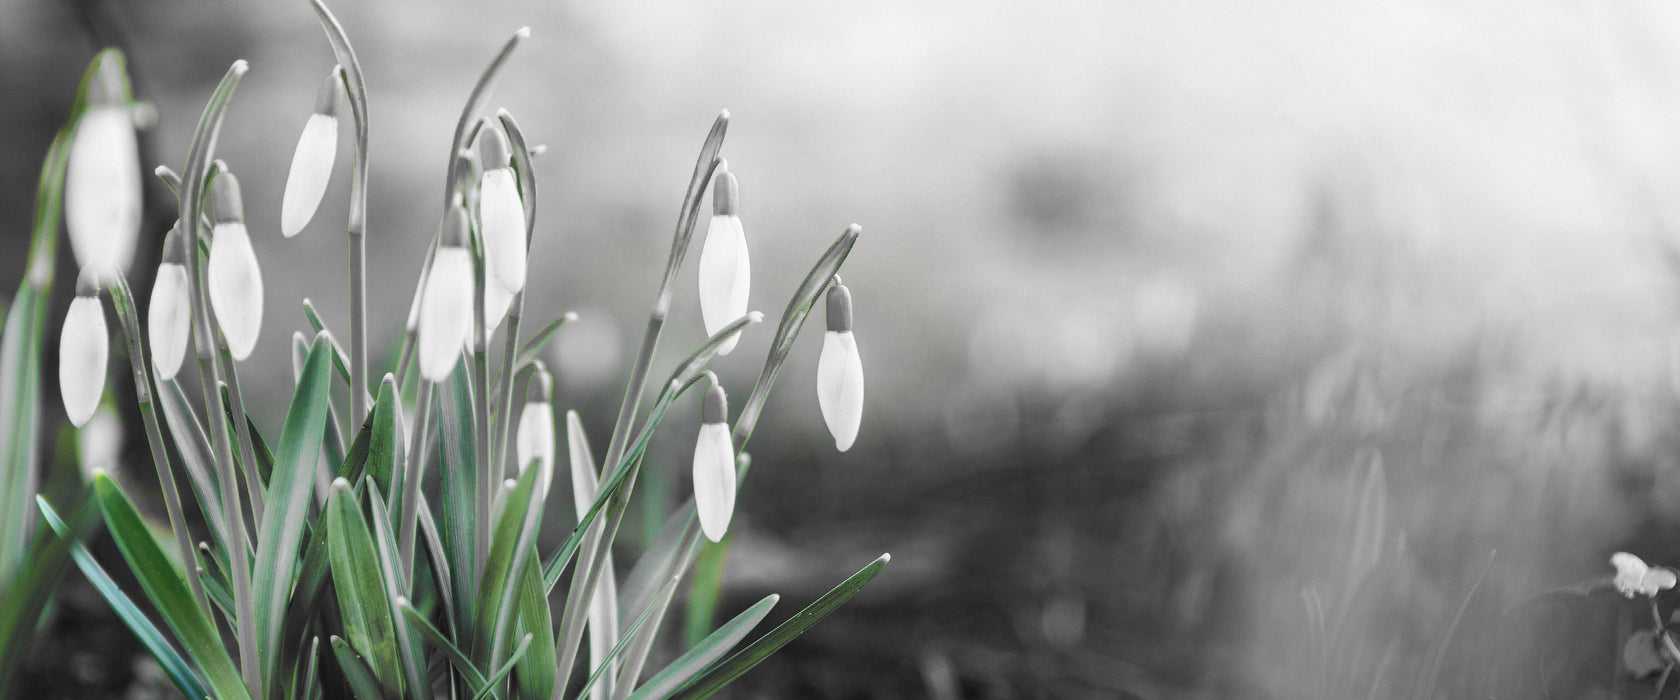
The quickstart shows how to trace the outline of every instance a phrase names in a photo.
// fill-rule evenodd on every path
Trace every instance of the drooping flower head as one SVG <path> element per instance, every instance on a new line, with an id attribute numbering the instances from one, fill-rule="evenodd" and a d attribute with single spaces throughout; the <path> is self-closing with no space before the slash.
<path id="1" fill-rule="evenodd" d="M 60 340 L 59 381 L 61 397 L 70 421 L 78 428 L 85 426 L 93 415 L 104 393 L 108 355 L 109 338 L 102 305 L 100 301 L 101 277 L 96 268 L 84 267 L 77 285 L 77 295 L 71 303 L 62 328 Z"/>
<path id="2" fill-rule="evenodd" d="M 1617 552 L 1612 555 L 1610 562 L 1617 570 L 1613 583 L 1618 591 L 1627 598 L 1632 598 L 1636 595 L 1653 596 L 1662 591 L 1674 588 L 1677 582 L 1677 575 L 1673 570 L 1663 567 L 1651 567 L 1637 556 L 1624 552 Z"/>
<path id="3" fill-rule="evenodd" d="M 422 294 L 417 342 L 420 372 L 428 381 L 445 382 L 452 372 L 465 344 L 470 341 L 472 334 L 474 283 L 466 209 L 456 205 L 446 214 L 438 248 Z"/>
<path id="4" fill-rule="evenodd" d="M 158 269 L 148 307 L 148 339 L 155 371 L 162 380 L 173 379 L 179 372 L 191 341 L 191 306 L 184 235 L 178 221 L 176 225 L 166 236 L 163 246 L 163 259 Z"/>
<path id="5" fill-rule="evenodd" d="M 738 215 L 739 191 L 737 179 L 724 162 L 720 162 L 712 184 L 713 215 L 710 221 L 700 257 L 698 273 L 701 314 L 707 334 L 712 335 L 747 313 L 749 301 L 751 270 L 749 256 L 742 225 Z M 739 335 L 729 338 L 720 345 L 718 353 L 725 356 L 736 346 Z"/>
<path id="6" fill-rule="evenodd" d="M 526 402 L 521 413 L 516 436 L 516 456 L 518 468 L 521 474 L 534 463 L 541 469 L 544 480 L 539 486 L 543 498 L 547 495 L 554 464 L 556 446 L 555 423 L 552 405 L 552 376 L 538 360 L 536 372 L 529 383 Z"/>
<path id="7" fill-rule="evenodd" d="M 111 268 L 127 271 L 132 262 L 141 218 L 141 178 L 137 140 L 123 56 L 119 51 L 108 50 L 101 55 L 98 71 L 88 88 L 88 106 L 77 125 L 69 152 L 64 193 L 64 211 L 73 253 L 80 267 Z"/>
<path id="8" fill-rule="evenodd" d="M 493 279 L 510 295 L 524 289 L 527 273 L 527 235 L 523 205 L 511 164 L 509 146 L 500 129 L 488 125 L 480 131 L 478 142 L 483 170 L 479 190 L 480 231 L 483 239 L 486 270 L 486 283 Z"/>
<path id="9" fill-rule="evenodd" d="M 844 452 L 854 444 L 861 421 L 864 396 L 864 381 L 860 355 L 852 332 L 853 322 L 852 303 L 849 291 L 836 276 L 826 298 L 827 329 L 819 359 L 817 383 L 819 407 L 838 450 Z"/>
<path id="10" fill-rule="evenodd" d="M 283 235 L 289 238 L 295 236 L 305 228 L 316 212 L 329 183 L 337 150 L 339 97 L 343 89 L 342 68 L 335 66 L 320 86 L 313 112 L 306 123 L 295 150 L 282 199 L 281 226 Z"/>
<path id="11" fill-rule="evenodd" d="M 697 440 L 693 462 L 693 477 L 696 507 L 703 533 L 711 541 L 720 542 L 726 533 L 732 516 L 737 490 L 734 450 L 727 422 L 727 398 L 722 386 L 714 384 L 707 389 L 702 405 L 702 422 Z"/>
<path id="12" fill-rule="evenodd" d="M 230 352 L 237 361 L 248 358 L 256 345 L 261 329 L 264 306 L 264 290 L 260 268 L 244 221 L 241 189 L 237 178 L 218 161 L 218 172 L 211 184 L 213 235 L 207 267 L 208 292 L 215 319 L 227 340 Z"/>

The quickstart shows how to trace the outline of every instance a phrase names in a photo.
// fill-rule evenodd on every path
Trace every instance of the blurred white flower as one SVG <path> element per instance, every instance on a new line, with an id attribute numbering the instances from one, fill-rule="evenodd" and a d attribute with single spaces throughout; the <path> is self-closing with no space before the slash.
<path id="1" fill-rule="evenodd" d="M 722 387 L 715 384 L 707 389 L 702 406 L 702 424 L 699 431 L 693 462 L 693 477 L 696 507 L 703 533 L 711 541 L 720 542 L 727 531 L 734 507 L 737 489 L 734 451 L 727 422 L 727 399 Z"/>
<path id="2" fill-rule="evenodd" d="M 236 360 L 246 360 L 254 349 L 260 333 L 264 308 L 264 289 L 260 268 L 243 219 L 242 197 L 237 177 L 223 169 L 212 181 L 212 200 L 215 220 L 207 270 L 208 293 L 215 319 L 227 340 L 230 352 Z"/>
<path id="3" fill-rule="evenodd" d="M 297 235 L 310 221 L 317 210 L 329 183 L 336 154 L 338 138 L 338 96 L 342 89 L 341 68 L 335 67 L 319 88 L 315 107 L 304 128 L 295 150 L 282 200 L 281 225 L 283 235 L 288 238 Z"/>
<path id="4" fill-rule="evenodd" d="M 479 208 L 482 238 L 484 242 L 487 284 L 493 278 L 509 295 L 524 289 L 527 270 L 527 236 L 523 206 L 514 174 L 510 166 L 509 148 L 502 133 L 493 127 L 486 127 L 480 134 L 481 155 L 484 169 L 480 182 Z M 490 313 L 487 303 L 487 314 L 499 326 L 499 315 Z"/>
<path id="5" fill-rule="evenodd" d="M 84 285 L 70 306 L 61 331 L 59 369 L 59 381 L 62 400 L 71 422 L 78 428 L 86 425 L 97 407 L 104 392 L 108 354 L 108 333 L 97 289 Z"/>
<path id="6" fill-rule="evenodd" d="M 1678 580 L 1674 570 L 1662 567 L 1649 567 L 1640 557 L 1624 552 L 1615 552 L 1609 561 L 1617 569 L 1613 584 L 1621 594 L 1628 598 L 1632 598 L 1636 595 L 1655 596 L 1658 592 L 1674 588 Z"/>
<path id="7" fill-rule="evenodd" d="M 116 413 L 108 404 L 98 408 L 92 417 L 78 431 L 76 437 L 83 475 L 90 480 L 95 469 L 102 469 L 109 473 L 116 473 L 123 437 L 122 424 Z"/>
<path id="8" fill-rule="evenodd" d="M 839 451 L 847 451 L 854 443 L 861 421 L 864 397 L 864 381 L 861 360 L 852 331 L 852 311 L 849 290 L 837 281 L 830 289 L 826 299 L 827 327 L 818 365 L 817 382 L 819 408 Z"/>
<path id="9" fill-rule="evenodd" d="M 72 249 L 78 264 L 83 267 L 127 270 L 133 259 L 141 212 L 141 191 L 138 146 L 130 108 L 113 97 L 111 102 L 91 105 L 78 123 L 70 148 L 64 193 L 64 212 Z"/>
<path id="10" fill-rule="evenodd" d="M 700 257 L 698 273 L 700 303 L 703 323 L 709 337 L 747 313 L 751 278 L 749 254 L 738 212 L 739 193 L 736 179 L 725 163 L 720 163 L 713 181 L 713 202 L 714 214 L 710 221 Z M 719 347 L 718 353 L 725 356 L 735 347 L 739 338 L 738 334 L 724 341 Z"/>
<path id="11" fill-rule="evenodd" d="M 178 374 L 191 341 L 191 307 L 188 274 L 180 241 L 181 235 L 178 228 L 167 235 L 164 245 L 164 258 L 158 269 L 148 307 L 147 331 L 154 368 L 160 378 L 164 380 L 172 379 Z"/>

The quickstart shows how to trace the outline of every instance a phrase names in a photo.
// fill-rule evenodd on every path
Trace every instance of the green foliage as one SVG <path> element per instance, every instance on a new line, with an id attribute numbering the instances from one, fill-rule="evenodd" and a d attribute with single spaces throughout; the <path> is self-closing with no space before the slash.
<path id="1" fill-rule="evenodd" d="M 202 405 L 174 379 L 151 382 L 145 353 L 134 353 L 144 418 L 163 475 L 166 438 L 187 474 L 187 496 L 204 525 L 195 548 L 177 501 L 169 501 L 173 539 L 158 536 L 111 475 L 97 472 L 87 517 L 64 522 L 27 479 L 37 455 L 41 339 L 68 136 L 61 134 L 48 159 L 31 261 L 45 255 L 47 276 L 33 274 L 13 303 L 0 349 L 0 594 L 0 690 L 56 574 L 74 562 L 184 693 L 192 697 L 518 697 L 663 697 L 679 688 L 714 688 L 744 672 L 857 592 L 885 564 L 885 557 L 773 632 L 720 663 L 775 605 L 772 594 L 710 634 L 696 628 L 693 648 L 643 684 L 639 677 L 673 596 L 700 551 L 694 507 L 679 507 L 619 592 L 613 563 L 614 540 L 653 437 L 674 403 L 701 380 L 717 381 L 706 368 L 721 345 L 763 318 L 754 311 L 711 336 L 673 367 L 645 412 L 640 403 L 677 277 L 724 140 L 727 112 L 713 124 L 684 197 L 671 253 L 607 453 L 597 462 L 575 413 L 565 431 L 573 468 L 589 476 L 578 523 L 545 558 L 538 537 L 554 480 L 554 456 L 515 466 L 508 441 L 545 345 L 574 315 L 560 312 L 525 339 L 519 336 L 524 294 L 514 289 L 498 367 L 486 356 L 493 325 L 439 385 L 411 375 L 415 328 L 403 334 L 397 372 L 372 386 L 365 375 L 366 329 L 352 321 L 347 354 L 307 300 L 304 313 L 318 334 L 298 351 L 302 368 L 276 441 L 241 406 L 238 362 L 215 342 L 222 329 L 206 312 L 205 192 L 229 167 L 214 158 L 217 135 L 246 66 L 233 64 L 206 106 L 181 175 L 159 171 L 178 193 L 187 235 L 197 243 L 188 266 Z M 495 78 L 528 32 L 520 29 L 502 48 L 471 92 L 456 130 L 452 152 L 468 149 L 487 127 L 507 131 L 528 233 L 534 229 L 537 184 L 524 134 L 505 111 L 492 122 L 481 120 Z M 360 68 L 343 28 L 319 0 L 312 2 L 342 70 L 334 72 L 349 99 L 357 147 L 349 233 L 356 257 L 365 207 L 366 101 Z M 812 305 L 858 238 L 852 226 L 829 248 L 794 295 L 748 406 L 760 405 Z M 143 592 L 144 602 L 131 598 L 77 540 L 96 509 Z M 722 550 L 717 547 L 697 578 L 705 624 L 722 601 Z M 585 685 L 571 687 L 581 634 L 590 625 L 616 632 L 584 669 Z M 131 299 L 119 277 L 121 329 L 132 347 L 142 347 Z M 348 384 L 352 407 L 343 423 L 333 397 L 334 376 Z M 363 319 L 364 283 L 352 265 L 352 319 Z M 558 618 L 549 596 L 569 569 L 572 574 Z M 758 409 L 752 407 L 734 428 L 743 448 Z M 477 185 L 452 174 L 449 198 Z M 50 525 L 30 534 L 32 505 Z M 422 382 L 411 408 L 399 387 Z M 440 473 L 434 488 L 425 471 L 435 462 Z M 341 429 L 356 429 L 347 448 Z"/>

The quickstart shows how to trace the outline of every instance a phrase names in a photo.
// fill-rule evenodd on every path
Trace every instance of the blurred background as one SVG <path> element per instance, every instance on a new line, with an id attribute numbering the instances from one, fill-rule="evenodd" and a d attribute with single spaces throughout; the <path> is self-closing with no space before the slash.
<path id="1" fill-rule="evenodd" d="M 1680 6 L 1656 2 L 1101 2 L 544 2 L 420 0 L 335 6 L 363 61 L 371 97 L 370 329 L 376 351 L 397 339 L 436 218 L 454 121 L 479 71 L 515 28 L 532 27 L 490 102 L 511 111 L 543 155 L 527 319 L 579 312 L 550 349 L 561 407 L 579 411 L 597 445 L 605 442 L 697 150 L 718 109 L 733 113 L 725 154 L 741 181 L 743 218 L 755 263 L 752 307 L 776 316 L 815 257 L 851 222 L 865 231 L 842 274 L 853 293 L 869 395 L 858 446 L 836 454 L 815 405 L 819 326 L 800 341 L 761 422 L 727 560 L 722 616 L 776 590 L 789 614 L 885 550 L 894 563 L 852 603 L 735 686 L 734 698 L 1650 698 L 1657 687 L 1619 662 L 1630 631 L 1651 625 L 1649 611 L 1610 593 L 1532 597 L 1543 590 L 1607 575 L 1612 551 L 1680 564 L 1675 355 L 1680 265 Z M 120 45 L 157 123 L 143 134 L 144 164 L 181 166 L 196 117 L 229 62 L 250 61 L 217 152 L 243 180 L 248 220 L 268 285 L 264 339 L 242 371 L 259 424 L 277 430 L 291 379 L 287 344 L 310 297 L 333 328 L 346 328 L 347 135 L 331 191 L 311 227 L 295 240 L 279 236 L 279 201 L 293 146 L 334 58 L 307 3 L 0 0 L 0 236 L 6 236 L 0 289 L 17 285 L 38 166 L 86 64 L 101 45 Z M 75 575 L 32 668 L 41 697 L 154 696 L 167 683 Z M 659 436 L 621 567 L 684 494 L 692 434 L 676 427 Z M 690 262 L 654 373 L 667 368 L 703 338 Z M 739 397 L 757 376 L 770 333 L 752 332 L 713 368 Z M 174 203 L 152 180 L 138 279 L 147 280 Z M 150 479 L 143 445 L 133 445 L 129 478 Z M 698 422 L 697 406 L 683 405 L 672 426 Z"/>

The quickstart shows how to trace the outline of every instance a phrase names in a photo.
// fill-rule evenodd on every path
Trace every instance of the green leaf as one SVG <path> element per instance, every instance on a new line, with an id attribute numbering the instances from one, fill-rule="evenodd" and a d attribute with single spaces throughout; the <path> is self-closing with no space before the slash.
<path id="1" fill-rule="evenodd" d="M 512 672 L 520 661 L 524 658 L 535 635 L 525 634 L 513 650 L 508 660 L 486 681 L 485 685 L 473 696 L 474 700 L 478 700 L 492 695 L 494 688 Z"/>
<path id="2" fill-rule="evenodd" d="M 400 655 L 399 661 L 410 696 L 426 700 L 431 699 L 431 688 L 428 682 L 425 655 L 393 603 L 409 589 L 398 560 L 398 547 L 393 535 L 390 515 L 378 491 L 369 489 L 371 522 L 379 559 L 379 568 L 386 595 L 385 615 L 392 619 L 394 635 Z"/>
<path id="3" fill-rule="evenodd" d="M 470 628 L 476 602 L 474 543 L 474 525 L 478 518 L 491 516 L 477 513 L 475 476 L 477 469 L 472 388 L 466 363 L 458 362 L 450 382 L 439 384 L 438 399 L 439 453 L 443 515 L 441 531 L 449 568 L 453 575 L 458 630 Z"/>
<path id="4" fill-rule="evenodd" d="M 102 471 L 96 471 L 94 478 L 95 491 L 109 531 L 149 599 L 199 667 L 216 694 L 224 698 L 249 698 L 250 694 L 222 643 L 218 632 L 194 600 L 186 585 L 159 547 L 130 501 L 110 477 Z"/>
<path id="5" fill-rule="evenodd" d="M 122 621 L 133 632 L 179 689 L 189 698 L 201 698 L 210 696 L 189 664 L 175 650 L 164 636 L 97 562 L 81 543 L 70 539 L 69 528 L 45 499 L 37 496 L 36 500 L 42 515 L 59 537 L 70 541 L 70 553 L 79 569 L 109 603 Z"/>
<path id="6" fill-rule="evenodd" d="M 682 700 L 689 700 L 708 697 L 774 653 L 849 600 L 882 570 L 890 560 L 889 553 L 882 556 L 843 582 L 773 630 L 692 681 L 674 696 Z"/>
<path id="7" fill-rule="evenodd" d="M 363 700 L 377 700 L 385 698 L 395 698 L 400 696 L 385 695 L 365 661 L 344 639 L 335 635 L 330 637 L 330 643 L 340 667 L 356 698 Z"/>
<path id="8" fill-rule="evenodd" d="M 228 551 L 229 536 L 221 502 L 220 488 L 214 476 L 214 464 L 211 447 L 194 410 L 176 379 L 159 383 L 160 402 L 172 438 L 171 443 L 177 448 L 201 513 L 210 528 L 212 537 L 221 551 Z"/>
<path id="9" fill-rule="evenodd" d="M 393 608 L 380 569 L 380 560 L 367 524 L 358 507 L 348 481 L 340 479 L 334 482 L 328 501 L 326 512 L 330 564 L 346 636 L 351 645 L 368 664 L 379 685 L 393 696 L 402 697 L 404 684 L 400 668 L 391 612 Z"/>
<path id="10" fill-rule="evenodd" d="M 42 333 L 46 306 L 44 293 L 24 283 L 8 312 L 0 345 L 0 453 L 5 458 L 0 464 L 0 581 L 8 580 L 11 573 L 21 567 L 31 524 L 26 501 L 35 493 L 34 474 L 37 468 L 40 403 L 40 376 Z"/>
<path id="11" fill-rule="evenodd" d="M 540 468 L 525 470 L 510 494 L 493 531 L 492 546 L 486 561 L 485 574 L 480 586 L 473 637 L 474 660 L 486 667 L 495 668 L 503 664 L 506 658 L 504 650 L 512 635 L 520 602 L 519 590 L 522 574 L 541 522 L 542 499 L 537 493 L 540 489 L 539 484 L 552 476 Z"/>
<path id="12" fill-rule="evenodd" d="M 475 691 L 484 687 L 487 683 L 484 675 L 460 649 L 434 626 L 405 599 L 399 598 L 396 602 L 397 608 L 421 636 L 441 652 L 444 656 L 465 678 L 470 689 Z"/>
<path id="13" fill-rule="evenodd" d="M 372 430 L 369 436 L 368 456 L 366 470 L 367 477 L 373 482 L 375 490 L 382 494 L 392 493 L 392 482 L 394 475 L 402 469 L 404 446 L 399 426 L 401 422 L 401 408 L 397 401 L 394 382 L 388 377 L 382 384 L 372 410 Z"/>
<path id="14" fill-rule="evenodd" d="M 750 633 L 762 620 L 779 600 L 779 595 L 771 594 L 730 620 L 652 677 L 630 696 L 630 700 L 661 700 L 720 658 Z"/>
<path id="15" fill-rule="evenodd" d="M 252 580 L 255 610 L 258 655 L 262 660 L 264 682 L 271 684 L 276 675 L 282 624 L 288 604 L 299 553 L 316 465 L 324 433 L 330 374 L 330 351 L 324 339 L 316 336 L 284 425 L 273 476 L 268 486 L 268 504 L 260 534 Z"/>
<path id="16" fill-rule="evenodd" d="M 42 615 L 69 566 L 69 547 L 66 540 L 53 534 L 43 527 L 38 529 L 25 556 L 25 565 L 13 576 L 4 580 L 5 588 L 0 594 L 0 696 L 4 696 L 13 682 L 17 665 L 27 655 L 24 651 L 32 642 Z"/>
<path id="17" fill-rule="evenodd" d="M 516 670 L 516 679 L 519 689 L 518 696 L 539 698 L 550 697 L 557 682 L 557 660 L 551 612 L 539 567 L 528 564 L 524 569 L 520 591 L 520 625 L 516 633 L 527 633 L 534 636 L 531 649 L 520 662 Z M 528 552 L 529 562 L 540 562 L 534 546 Z"/>

